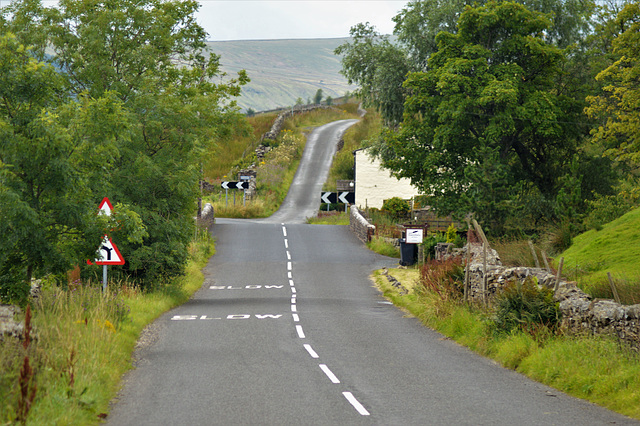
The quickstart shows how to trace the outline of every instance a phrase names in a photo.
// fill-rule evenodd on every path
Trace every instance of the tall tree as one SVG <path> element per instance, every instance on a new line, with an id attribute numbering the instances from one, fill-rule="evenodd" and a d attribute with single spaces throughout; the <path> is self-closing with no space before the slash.
<path id="1" fill-rule="evenodd" d="M 398 39 L 392 43 L 387 36 L 382 36 L 368 24 L 359 24 L 351 28 L 352 40 L 336 49 L 336 53 L 342 55 L 342 72 L 351 82 L 359 84 L 361 96 L 380 111 L 387 124 L 396 125 L 402 120 L 402 105 L 404 101 L 404 91 L 401 85 L 409 71 L 426 71 L 428 67 L 428 59 L 437 49 L 436 35 L 441 32 L 456 33 L 458 19 L 467 6 L 486 4 L 486 0 L 477 1 L 467 0 L 415 0 L 409 2 L 393 19 L 395 23 L 394 34 Z M 595 3 L 591 0 L 537 0 L 533 1 L 519 1 L 532 10 L 544 13 L 551 18 L 551 23 L 542 36 L 546 42 L 564 47 L 580 42 L 591 30 Z M 580 65 L 575 68 L 579 70 L 585 68 Z"/>
<path id="2" fill-rule="evenodd" d="M 573 99 L 564 96 L 558 82 L 564 57 L 563 51 L 545 42 L 544 35 L 551 23 L 544 14 L 527 10 L 522 4 L 508 2 L 500 3 L 488 2 L 486 6 L 466 9 L 459 19 L 456 34 L 442 32 L 437 35 L 438 51 L 430 56 L 427 72 L 410 73 L 404 87 L 408 90 L 402 126 L 396 134 L 389 132 L 377 148 L 384 164 L 398 176 L 410 178 L 424 193 L 432 195 L 433 206 L 440 211 L 462 214 L 474 212 L 480 217 L 493 220 L 505 217 L 506 210 L 512 208 L 517 191 L 532 187 L 545 197 L 555 197 L 559 189 L 558 182 L 566 162 L 571 159 L 580 136 L 575 124 L 579 119 L 580 109 Z"/>
<path id="3" fill-rule="evenodd" d="M 388 36 L 381 36 L 372 26 L 368 24 L 359 24 L 351 28 L 350 33 L 352 40 L 340 46 L 335 50 L 335 54 L 342 56 L 342 73 L 348 80 L 349 84 L 357 83 L 360 87 L 358 93 L 367 105 L 375 107 L 381 114 L 386 124 L 393 126 L 398 124 L 402 118 L 402 106 L 404 99 L 402 88 L 402 84 L 409 69 L 406 53 L 402 49 L 390 42 Z"/>
<path id="4" fill-rule="evenodd" d="M 34 58 L 34 53 L 18 42 L 17 37 L 9 32 L 0 36 L 0 298 L 16 302 L 22 302 L 28 293 L 30 279 L 35 276 L 63 273 L 80 262 L 94 257 L 102 236 L 111 226 L 95 214 L 97 206 L 91 192 L 88 171 L 104 170 L 97 157 L 104 157 L 108 150 L 109 141 L 100 140 L 127 119 L 120 112 L 119 101 L 109 100 L 99 103 L 86 99 L 79 103 L 65 96 L 63 80 L 53 67 Z M 126 228 L 132 241 L 139 241 L 144 231 L 134 213 L 122 205 L 118 225 Z M 80 129 L 87 134 L 87 138 L 79 137 Z M 67 119 L 72 119 L 76 124 L 69 127 Z M 83 119 L 81 115 L 91 115 L 90 119 Z"/>
<path id="5" fill-rule="evenodd" d="M 96 156 L 77 161 L 77 167 L 83 171 L 95 205 L 106 195 L 114 202 L 127 206 L 142 219 L 146 232 L 144 240 L 124 238 L 117 242 L 127 261 L 124 271 L 143 280 L 182 273 L 188 254 L 187 246 L 193 233 L 193 221 L 200 169 L 200 155 L 207 146 L 228 135 L 235 126 L 243 126 L 244 121 L 233 99 L 240 94 L 241 86 L 249 80 L 243 71 L 235 79 L 226 77 L 220 72 L 218 56 L 207 51 L 205 43 L 206 32 L 197 24 L 194 14 L 199 7 L 197 1 L 127 0 L 100 1 L 61 0 L 56 7 L 44 8 L 36 0 L 15 0 L 5 16 L 4 27 L 10 29 L 18 26 L 15 20 L 36 30 L 36 34 L 47 34 L 46 45 L 52 53 L 50 59 L 60 71 L 64 93 L 75 102 L 59 114 L 71 138 L 94 140 L 101 134 L 108 143 L 99 144 L 102 155 L 100 167 L 95 167 Z M 92 116 L 99 107 L 110 113 L 105 116 L 114 117 L 118 114 L 123 120 L 93 131 L 91 117 L 98 126 L 101 116 Z"/>
<path id="6" fill-rule="evenodd" d="M 589 105 L 586 109 L 587 114 L 598 121 L 599 125 L 593 129 L 592 134 L 594 141 L 602 145 L 607 156 L 622 166 L 627 173 L 637 177 L 640 170 L 640 118 L 638 114 L 640 107 L 640 7 L 637 3 L 630 3 L 625 6 L 613 21 L 613 28 L 618 36 L 612 38 L 612 52 L 614 56 L 613 63 L 597 75 L 597 79 L 603 86 L 600 94 L 588 98 Z"/>

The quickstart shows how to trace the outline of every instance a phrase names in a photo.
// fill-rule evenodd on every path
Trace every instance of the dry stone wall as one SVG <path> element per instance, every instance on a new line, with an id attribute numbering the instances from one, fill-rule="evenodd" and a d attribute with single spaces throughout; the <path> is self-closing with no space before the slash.
<path id="1" fill-rule="evenodd" d="M 608 334 L 616 336 L 635 350 L 640 352 L 640 304 L 634 305 L 621 305 L 612 300 L 595 299 L 578 288 L 574 282 L 569 282 L 561 279 L 554 297 L 557 302 L 562 315 L 561 326 L 567 332 L 577 334 L 587 333 L 592 334 Z M 511 281 L 523 282 L 529 277 L 535 277 L 539 286 L 554 289 L 557 277 L 552 273 L 542 268 L 518 267 L 503 267 L 495 250 L 489 249 L 486 272 L 487 280 L 487 298 L 489 302 Z M 468 266 L 470 281 L 470 298 L 480 301 L 483 295 L 484 268 L 482 244 L 470 244 L 471 250 L 471 260 Z M 466 258 L 466 247 L 453 254 Z"/>
<path id="2" fill-rule="evenodd" d="M 197 226 L 209 231 L 211 227 L 215 222 L 215 216 L 213 207 L 210 203 L 206 203 L 197 219 Z"/>
<path id="3" fill-rule="evenodd" d="M 350 228 L 354 233 L 362 242 L 366 243 L 371 241 L 372 236 L 375 235 L 375 226 L 370 224 L 364 216 L 360 212 L 357 207 L 351 205 L 350 210 Z"/>
<path id="4" fill-rule="evenodd" d="M 261 139 L 261 142 L 267 139 L 271 140 L 275 140 L 281 131 L 284 125 L 286 119 L 293 116 L 297 114 L 309 112 L 318 109 L 327 109 L 332 108 L 331 106 L 321 105 L 313 105 L 311 106 L 299 107 L 295 107 L 290 110 L 287 110 L 279 114 L 272 126 L 270 130 L 264 134 Z"/>

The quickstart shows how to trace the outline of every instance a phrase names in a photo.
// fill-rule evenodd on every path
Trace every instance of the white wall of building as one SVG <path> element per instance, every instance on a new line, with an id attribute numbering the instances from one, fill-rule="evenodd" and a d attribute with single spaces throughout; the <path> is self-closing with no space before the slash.
<path id="1" fill-rule="evenodd" d="M 398 197 L 404 199 L 409 199 L 419 194 L 417 189 L 411 185 L 410 180 L 406 178 L 398 179 L 392 176 L 388 170 L 382 168 L 379 160 L 370 156 L 367 150 L 361 149 L 354 152 L 355 160 L 355 205 L 361 208 L 370 207 L 381 208 L 384 201 L 393 197 Z"/>

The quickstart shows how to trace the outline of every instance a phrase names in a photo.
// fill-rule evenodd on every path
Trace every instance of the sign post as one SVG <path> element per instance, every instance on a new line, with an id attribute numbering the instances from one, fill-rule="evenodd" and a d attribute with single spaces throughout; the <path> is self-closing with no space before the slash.
<path id="1" fill-rule="evenodd" d="M 107 285 L 107 265 L 123 265 L 125 261 L 116 245 L 111 240 L 108 235 L 104 235 L 103 240 L 96 253 L 100 256 L 92 262 L 87 260 L 88 265 L 103 265 L 103 292 L 106 291 Z M 107 197 L 105 197 L 99 206 L 98 214 L 110 216 L 113 209 L 113 207 Z"/>

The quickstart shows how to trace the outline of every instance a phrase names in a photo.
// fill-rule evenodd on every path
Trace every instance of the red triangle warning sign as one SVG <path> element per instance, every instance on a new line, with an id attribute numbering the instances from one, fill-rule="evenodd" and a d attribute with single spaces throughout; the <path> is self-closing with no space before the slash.
<path id="1" fill-rule="evenodd" d="M 105 235 L 102 243 L 97 252 L 99 256 L 94 263 L 98 265 L 122 265 L 126 262 L 123 257 L 120 253 L 117 247 L 110 239 L 107 235 Z"/>

